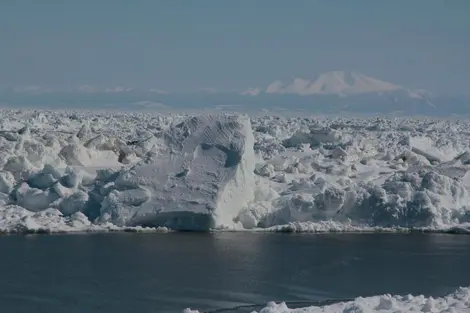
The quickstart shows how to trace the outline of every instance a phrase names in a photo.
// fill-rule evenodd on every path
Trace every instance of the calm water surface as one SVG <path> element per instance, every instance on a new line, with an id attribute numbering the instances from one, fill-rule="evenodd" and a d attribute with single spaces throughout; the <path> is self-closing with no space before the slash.
<path id="1" fill-rule="evenodd" d="M 65 235 L 0 236 L 0 312 L 17 313 L 97 313 L 110 312 L 115 313 L 180 312 L 187 307 L 210 310 L 254 304 L 262 304 L 272 300 L 302 301 L 310 302 L 328 299 L 341 299 L 387 293 L 397 294 L 420 293 L 436 296 L 454 291 L 457 287 L 470 285 L 470 275 L 466 269 L 470 263 L 470 236 L 461 235 L 401 234 L 338 234 L 316 235 L 232 233 L 203 234 L 185 233 L 160 234 L 122 234 Z"/>

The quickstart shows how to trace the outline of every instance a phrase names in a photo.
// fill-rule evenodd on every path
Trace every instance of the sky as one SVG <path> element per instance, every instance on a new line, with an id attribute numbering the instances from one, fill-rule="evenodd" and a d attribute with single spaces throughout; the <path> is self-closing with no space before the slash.
<path id="1" fill-rule="evenodd" d="M 198 1 L 158 0 L 1 0 L 0 5 L 0 88 L 35 86 L 56 89 L 65 89 L 85 85 L 101 88 L 116 86 L 126 86 L 136 88 L 153 88 L 172 91 L 212 88 L 219 90 L 241 89 L 266 85 L 276 80 L 287 81 L 295 77 L 312 78 L 321 73 L 336 70 L 350 70 L 410 88 L 421 88 L 440 93 L 470 94 L 470 1 L 406 0 L 383 1 L 369 0 L 297 0 L 293 1 L 279 0 L 202 0 Z"/>

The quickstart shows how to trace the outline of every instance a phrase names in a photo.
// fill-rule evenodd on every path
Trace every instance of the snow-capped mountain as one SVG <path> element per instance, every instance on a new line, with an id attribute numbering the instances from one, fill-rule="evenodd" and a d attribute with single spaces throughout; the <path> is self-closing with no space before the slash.
<path id="1" fill-rule="evenodd" d="M 377 93 L 375 94 L 386 93 L 396 91 L 405 91 L 411 96 L 418 97 L 426 93 L 422 91 L 415 91 L 409 90 L 401 86 L 397 85 L 374 78 L 365 75 L 357 72 L 335 71 L 324 73 L 311 80 L 310 79 L 296 78 L 286 84 L 280 81 L 274 81 L 265 88 L 264 92 L 268 94 L 287 94 L 307 96 L 312 95 L 328 95 L 347 96 L 371 93 Z M 257 96 L 260 92 L 256 93 L 250 92 L 254 90 L 260 90 L 260 88 L 250 88 L 241 94 Z"/>

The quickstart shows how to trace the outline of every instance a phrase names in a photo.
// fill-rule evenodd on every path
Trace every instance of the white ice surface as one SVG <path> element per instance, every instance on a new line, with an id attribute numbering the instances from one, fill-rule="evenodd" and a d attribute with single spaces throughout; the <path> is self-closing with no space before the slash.
<path id="1" fill-rule="evenodd" d="M 413 312 L 446 313 L 466 313 L 470 312 L 470 288 L 459 288 L 457 291 L 444 297 L 436 298 L 421 296 L 411 296 L 413 295 L 399 296 L 385 295 L 369 297 L 361 297 L 349 302 L 342 302 L 335 304 L 324 306 L 316 306 L 294 309 L 289 309 L 285 303 L 277 303 L 272 302 L 268 303 L 266 307 L 255 313 L 409 313 Z M 187 309 L 182 313 L 200 313 L 199 311 Z"/>
<path id="2" fill-rule="evenodd" d="M 269 116 L 248 118 L 240 115 L 189 116 L 142 113 L 114 113 L 2 110 L 0 116 L 0 231 L 84 231 L 125 227 L 166 226 L 171 228 L 267 231 L 321 232 L 328 231 L 405 231 L 411 230 L 466 232 L 470 230 L 470 121 L 399 118 L 306 118 Z"/>
<path id="3" fill-rule="evenodd" d="M 207 229 L 217 227 L 234 226 L 233 219 L 247 203 L 254 200 L 254 173 L 255 157 L 253 149 L 254 141 L 249 117 L 221 115 L 191 117 L 170 127 L 163 137 L 162 145 L 155 154 L 147 156 L 145 160 L 119 173 L 113 189 L 102 202 L 101 213 L 110 214 L 114 223 L 125 224 L 159 226 L 163 225 L 173 228 L 191 230 Z"/>

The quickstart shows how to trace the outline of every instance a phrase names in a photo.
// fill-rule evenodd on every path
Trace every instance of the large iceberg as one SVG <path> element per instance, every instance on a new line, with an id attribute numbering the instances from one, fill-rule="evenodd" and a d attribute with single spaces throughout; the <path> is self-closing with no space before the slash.
<path id="1" fill-rule="evenodd" d="M 146 159 L 128 169 L 120 171 L 108 193 L 101 204 L 100 214 L 101 218 L 106 218 L 118 225 L 164 226 L 180 230 L 205 230 L 216 227 L 233 226 L 233 218 L 239 213 L 246 203 L 254 199 L 254 177 L 255 155 L 253 150 L 254 140 L 249 117 L 244 116 L 220 114 L 191 117 L 174 125 L 161 137 L 162 143 L 157 150 L 147 155 Z"/>

